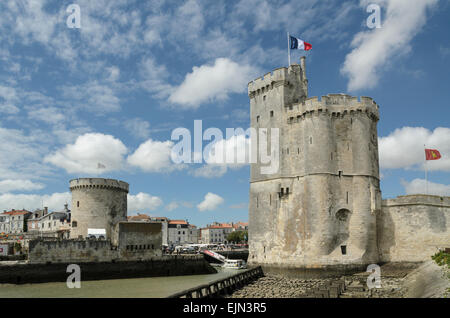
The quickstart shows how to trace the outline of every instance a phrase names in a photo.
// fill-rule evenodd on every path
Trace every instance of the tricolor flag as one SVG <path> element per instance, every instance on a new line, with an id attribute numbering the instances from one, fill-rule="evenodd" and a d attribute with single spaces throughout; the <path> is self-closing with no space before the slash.
<path id="1" fill-rule="evenodd" d="M 300 39 L 290 36 L 290 49 L 298 49 L 307 51 L 311 49 L 312 49 L 312 45 Z"/>
<path id="2" fill-rule="evenodd" d="M 439 151 L 434 149 L 425 149 L 426 160 L 437 160 L 441 158 L 441 155 Z"/>

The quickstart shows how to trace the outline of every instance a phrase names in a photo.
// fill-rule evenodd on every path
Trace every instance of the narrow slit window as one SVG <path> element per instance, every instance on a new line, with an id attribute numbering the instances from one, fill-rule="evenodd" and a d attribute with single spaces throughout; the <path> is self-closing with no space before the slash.
<path id="1" fill-rule="evenodd" d="M 347 252 L 346 245 L 342 245 L 341 247 L 341 251 L 342 255 L 346 255 Z"/>
<path id="2" fill-rule="evenodd" d="M 274 115 L 274 111 L 270 111 L 270 117 L 273 117 Z"/>

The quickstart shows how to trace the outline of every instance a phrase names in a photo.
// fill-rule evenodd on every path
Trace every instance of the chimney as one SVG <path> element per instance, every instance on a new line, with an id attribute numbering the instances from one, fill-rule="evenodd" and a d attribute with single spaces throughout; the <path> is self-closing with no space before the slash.
<path id="1" fill-rule="evenodd" d="M 48 213 L 48 207 L 44 207 L 43 215 L 47 215 Z"/>

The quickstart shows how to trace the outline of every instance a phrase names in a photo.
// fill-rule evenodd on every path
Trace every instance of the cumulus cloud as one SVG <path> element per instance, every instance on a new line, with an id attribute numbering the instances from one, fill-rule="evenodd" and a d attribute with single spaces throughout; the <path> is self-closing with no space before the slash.
<path id="1" fill-rule="evenodd" d="M 248 82 L 254 78 L 256 73 L 255 69 L 249 65 L 241 65 L 227 58 L 218 58 L 213 65 L 203 65 L 199 67 L 194 67 L 191 73 L 187 74 L 182 84 L 175 89 L 171 94 L 169 98 L 170 102 L 182 105 L 183 108 L 191 108 L 196 109 L 203 103 L 210 101 L 227 99 L 229 94 L 234 93 L 241 93 L 245 91 Z"/>
<path id="2" fill-rule="evenodd" d="M 152 211 L 155 210 L 163 204 L 163 203 L 162 199 L 156 196 L 153 196 L 149 194 L 140 192 L 136 195 L 132 195 L 128 194 L 128 212 L 136 212 L 141 211 L 148 210 Z"/>
<path id="3" fill-rule="evenodd" d="M 147 172 L 169 172 L 178 169 L 182 169 L 184 165 L 178 165 L 174 164 L 171 158 L 171 150 L 173 145 L 173 141 L 168 141 L 162 142 L 149 139 L 144 143 L 140 145 L 136 151 L 127 158 L 127 160 L 130 165 L 138 167 Z"/>
<path id="4" fill-rule="evenodd" d="M 59 211 L 63 210 L 64 206 L 66 203 L 70 204 L 71 200 L 71 192 L 65 192 L 63 193 L 55 193 L 48 195 L 24 194 L 14 194 L 8 193 L 0 195 L 0 211 L 7 210 L 16 209 L 25 209 L 31 211 L 41 208 L 44 206 L 48 207 L 50 211 L 54 210 Z"/>
<path id="5" fill-rule="evenodd" d="M 64 169 L 69 173 L 79 173 L 100 174 L 106 172 L 118 170 L 122 169 L 124 162 L 124 156 L 127 152 L 126 146 L 119 140 L 110 135 L 98 133 L 87 133 L 77 138 L 74 144 L 68 144 L 63 148 L 44 158 L 44 161 Z M 98 169 L 99 163 L 106 167 L 102 169 Z"/>
<path id="6" fill-rule="evenodd" d="M 4 193 L 14 191 L 26 191 L 39 190 L 44 188 L 45 186 L 42 184 L 33 182 L 30 180 L 19 180 L 8 179 L 4 180 L 0 180 L 0 193 Z"/>
<path id="7" fill-rule="evenodd" d="M 410 182 L 402 181 L 402 184 L 405 190 L 406 194 L 426 194 L 428 189 L 428 194 L 433 195 L 446 196 L 450 196 L 450 185 L 441 184 L 428 181 L 428 188 L 427 183 L 425 179 L 415 179 Z"/>
<path id="8" fill-rule="evenodd" d="M 219 140 L 213 143 L 209 149 L 205 149 L 204 159 L 207 164 L 188 172 L 195 177 L 212 178 L 221 177 L 227 173 L 228 169 L 239 169 L 249 164 L 251 157 L 251 139 L 242 134 L 238 134 L 226 139 Z"/>
<path id="9" fill-rule="evenodd" d="M 218 195 L 210 192 L 205 195 L 204 199 L 201 203 L 197 205 L 198 210 L 201 211 L 211 211 L 217 209 L 220 205 L 224 203 L 224 199 Z"/>
<path id="10" fill-rule="evenodd" d="M 427 168 L 431 171 L 450 171 L 450 128 L 439 127 L 432 131 L 422 127 L 403 127 L 396 130 L 387 136 L 379 138 L 379 147 L 380 169 L 395 169 L 400 168 L 409 169 L 414 168 L 425 169 L 424 162 L 425 158 L 424 145 L 428 148 L 439 150 L 442 156 L 440 160 L 427 161 Z"/>
<path id="11" fill-rule="evenodd" d="M 382 70 L 386 67 L 386 63 L 401 55 L 408 53 L 411 49 L 411 42 L 415 36 L 419 33 L 426 22 L 427 14 L 427 10 L 435 6 L 439 0 L 398 0 L 394 1 L 378 0 L 363 0 L 360 2 L 362 7 L 366 8 L 369 3 L 376 3 L 386 6 L 386 12 L 382 17 L 382 28 L 360 32 L 355 35 L 351 43 L 353 50 L 347 55 L 344 63 L 341 69 L 341 73 L 349 78 L 348 89 L 352 91 L 369 88 L 373 88 L 377 83 Z"/>

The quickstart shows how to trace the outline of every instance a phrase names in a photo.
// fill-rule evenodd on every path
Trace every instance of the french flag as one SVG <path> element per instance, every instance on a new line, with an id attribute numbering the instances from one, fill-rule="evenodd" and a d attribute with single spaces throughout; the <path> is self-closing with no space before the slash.
<path id="1" fill-rule="evenodd" d="M 290 49 L 298 49 L 307 51 L 311 49 L 312 49 L 312 45 L 300 39 L 290 36 Z"/>

